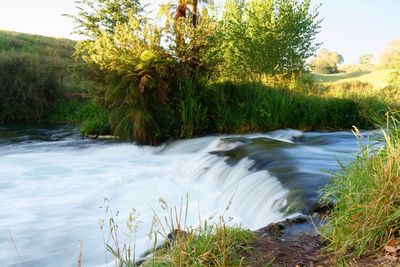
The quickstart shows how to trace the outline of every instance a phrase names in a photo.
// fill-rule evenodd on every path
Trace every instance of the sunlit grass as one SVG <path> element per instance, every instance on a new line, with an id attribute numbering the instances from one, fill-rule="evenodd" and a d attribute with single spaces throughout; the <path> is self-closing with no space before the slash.
<path id="1" fill-rule="evenodd" d="M 334 74 L 313 74 L 314 78 L 318 81 L 325 83 L 333 83 L 337 84 L 338 83 L 358 81 L 365 83 L 369 83 L 374 87 L 372 88 L 380 89 L 384 88 L 389 85 L 391 75 L 394 71 L 390 69 L 378 69 L 380 70 L 359 71 Z"/>
<path id="2" fill-rule="evenodd" d="M 334 177 L 325 194 L 325 199 L 334 203 L 334 208 L 328 219 L 328 223 L 322 228 L 323 235 L 329 243 L 327 250 L 335 255 L 338 260 L 344 256 L 355 257 L 373 254 L 379 251 L 391 240 L 400 238 L 400 149 L 400 129 L 399 112 L 388 118 L 386 129 L 382 130 L 383 140 L 386 144 L 383 148 L 361 146 L 361 152 L 350 166 L 346 167 Z"/>

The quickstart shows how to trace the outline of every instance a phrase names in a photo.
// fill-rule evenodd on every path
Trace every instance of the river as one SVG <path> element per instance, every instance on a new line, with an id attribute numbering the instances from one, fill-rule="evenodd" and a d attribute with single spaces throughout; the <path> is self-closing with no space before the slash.
<path id="1" fill-rule="evenodd" d="M 152 247 L 153 243 L 148 236 L 154 211 L 162 216 L 163 211 L 160 206 L 160 197 L 171 207 L 180 206 L 180 201 L 188 196 L 189 209 L 188 222 L 195 225 L 199 219 L 223 214 L 230 224 L 238 224 L 253 230 L 295 215 L 309 213 L 315 206 L 327 181 L 331 176 L 327 173 L 339 170 L 338 159 L 346 165 L 358 150 L 357 141 L 351 132 L 304 132 L 287 129 L 268 133 L 237 136 L 210 136 L 188 140 L 171 142 L 158 147 L 144 147 L 133 144 L 114 141 L 91 140 L 80 137 L 76 128 L 62 125 L 27 125 L 23 126 L 0 126 L 0 266 L 27 266 L 31 267 L 76 266 L 80 249 L 80 241 L 83 241 L 83 266 L 107 266 L 112 257 L 105 255 L 103 235 L 98 222 L 107 218 L 105 206 L 110 206 L 114 212 L 119 211 L 120 232 L 126 231 L 124 226 L 129 212 L 132 208 L 136 209 L 140 222 L 136 236 L 136 246 L 138 254 Z"/>

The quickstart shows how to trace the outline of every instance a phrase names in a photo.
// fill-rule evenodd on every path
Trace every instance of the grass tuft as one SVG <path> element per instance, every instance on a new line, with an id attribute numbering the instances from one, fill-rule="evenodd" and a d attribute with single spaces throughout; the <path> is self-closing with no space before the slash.
<path id="1" fill-rule="evenodd" d="M 355 161 L 335 176 L 325 193 L 325 199 L 334 202 L 335 206 L 328 219 L 328 223 L 322 228 L 322 232 L 329 243 L 327 250 L 333 253 L 337 259 L 347 256 L 352 257 L 357 257 L 379 252 L 389 241 L 400 239 L 400 130 L 399 112 L 388 116 L 386 128 L 382 131 L 383 141 L 387 144 L 382 148 L 370 147 L 361 145 L 361 153 L 357 157 Z M 356 131 L 357 137 L 361 134 Z"/>

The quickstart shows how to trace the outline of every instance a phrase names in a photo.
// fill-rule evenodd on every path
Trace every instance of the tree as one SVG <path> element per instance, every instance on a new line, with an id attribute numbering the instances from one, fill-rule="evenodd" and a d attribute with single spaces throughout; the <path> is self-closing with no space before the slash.
<path id="1" fill-rule="evenodd" d="M 317 73 L 328 74 L 337 73 L 338 71 L 338 64 L 343 64 L 344 60 L 343 56 L 336 52 L 328 50 L 329 49 L 321 49 L 317 55 L 317 56 L 312 59 L 310 63 L 310 66 L 312 71 Z"/>
<path id="2" fill-rule="evenodd" d="M 369 54 L 367 53 L 362 55 L 361 55 L 359 59 L 359 64 L 366 65 L 370 65 L 375 64 L 376 60 L 374 55 L 373 54 Z"/>
<path id="3" fill-rule="evenodd" d="M 305 60 L 314 54 L 319 45 L 315 43 L 315 37 L 319 30 L 318 7 L 313 8 L 309 0 L 300 1 L 296 0 L 287 1 L 283 0 L 252 0 L 248 1 L 240 0 L 226 0 L 220 30 L 222 52 L 224 56 L 223 66 L 225 70 L 224 75 L 231 76 L 241 76 L 245 73 L 253 75 L 291 73 L 297 73 L 305 69 Z"/>
<path id="4" fill-rule="evenodd" d="M 73 19 L 75 23 L 75 33 L 88 37 L 93 40 L 101 36 L 104 31 L 108 33 L 113 33 L 118 24 L 128 23 L 129 19 L 132 15 L 137 16 L 145 11 L 139 0 L 76 0 L 76 6 L 79 11 L 76 16 L 66 15 Z"/>
<path id="5" fill-rule="evenodd" d="M 400 39 L 396 39 L 396 40 L 391 41 L 387 46 L 380 58 L 380 65 L 381 65 L 385 68 L 395 68 L 396 66 L 396 62 L 398 54 L 400 54 Z"/>
<path id="6" fill-rule="evenodd" d="M 169 46 L 170 52 L 186 68 L 190 75 L 194 80 L 203 75 L 207 76 L 213 70 L 217 57 L 215 50 L 217 40 L 215 37 L 218 25 L 217 18 L 217 14 L 212 12 L 213 7 L 210 1 L 205 0 L 201 1 L 193 0 L 180 0 L 176 1 L 171 1 L 161 6 L 159 12 L 159 17 L 166 17 L 166 24 L 164 28 L 165 37 Z M 198 6 L 200 2 L 204 3 L 203 9 L 200 11 Z"/>

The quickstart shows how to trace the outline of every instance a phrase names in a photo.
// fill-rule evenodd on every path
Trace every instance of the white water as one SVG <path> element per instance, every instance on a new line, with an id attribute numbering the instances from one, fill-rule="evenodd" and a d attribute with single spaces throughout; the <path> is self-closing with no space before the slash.
<path id="1" fill-rule="evenodd" d="M 109 199 L 109 204 L 114 211 L 120 211 L 120 225 L 123 225 L 131 208 L 135 208 L 140 214 L 140 219 L 143 223 L 139 226 L 136 245 L 138 253 L 154 246 L 147 236 L 153 216 L 152 207 L 162 215 L 162 211 L 159 206 L 159 197 L 164 198 L 170 206 L 178 206 L 182 197 L 189 195 L 189 221 L 194 224 L 198 221 L 198 205 L 202 219 L 214 214 L 224 214 L 225 218 L 233 218 L 232 223 L 239 223 L 250 229 L 256 229 L 286 218 L 279 210 L 285 206 L 288 190 L 283 187 L 278 179 L 265 170 L 250 170 L 254 162 L 246 157 L 233 166 L 227 164 L 225 158 L 210 154 L 213 151 L 230 150 L 239 144 L 221 141 L 221 137 L 206 137 L 198 139 L 176 142 L 165 147 L 154 148 L 137 146 L 132 144 L 95 143 L 71 139 L 49 142 L 26 142 L 0 145 L 0 266 L 76 266 L 80 245 L 79 240 L 83 240 L 83 266 L 101 266 L 106 264 L 103 239 L 99 224 L 100 219 L 107 219 L 104 208 L 104 198 Z M 288 130 L 275 132 L 272 136 L 290 143 L 293 136 L 301 136 L 301 132 Z M 253 135 L 246 138 L 267 137 L 267 135 Z M 232 202 L 228 211 L 224 211 L 230 201 Z"/>

